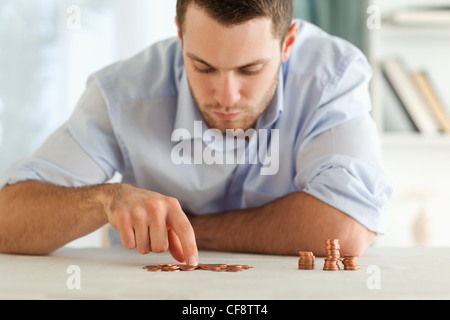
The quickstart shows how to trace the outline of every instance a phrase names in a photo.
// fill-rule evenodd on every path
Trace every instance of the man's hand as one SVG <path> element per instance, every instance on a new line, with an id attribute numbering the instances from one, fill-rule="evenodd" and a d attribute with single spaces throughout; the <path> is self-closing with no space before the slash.
<path id="1" fill-rule="evenodd" d="M 104 201 L 106 214 L 111 226 L 119 231 L 122 243 L 126 249 L 137 249 L 138 253 L 145 254 L 151 252 L 160 253 L 169 250 L 173 257 L 178 261 L 193 265 L 198 265 L 198 252 L 194 232 L 190 222 L 181 207 L 177 199 L 125 184 L 105 185 L 106 195 Z"/>

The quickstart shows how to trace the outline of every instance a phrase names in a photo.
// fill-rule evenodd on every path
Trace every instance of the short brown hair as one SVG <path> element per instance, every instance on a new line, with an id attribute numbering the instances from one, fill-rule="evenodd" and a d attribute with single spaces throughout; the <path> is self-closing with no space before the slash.
<path id="1" fill-rule="evenodd" d="M 284 39 L 292 22 L 294 11 L 294 7 L 293 0 L 177 0 L 177 18 L 180 29 L 182 29 L 184 23 L 187 10 L 190 4 L 194 4 L 205 10 L 209 16 L 218 22 L 226 26 L 232 26 L 241 24 L 256 18 L 264 17 L 268 18 L 272 21 L 273 29 L 273 33 L 276 38 Z"/>

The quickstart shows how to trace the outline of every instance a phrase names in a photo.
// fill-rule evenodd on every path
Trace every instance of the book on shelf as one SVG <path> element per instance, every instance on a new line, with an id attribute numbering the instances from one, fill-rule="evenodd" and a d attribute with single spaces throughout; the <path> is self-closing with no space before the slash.
<path id="1" fill-rule="evenodd" d="M 401 105 L 407 113 L 415 127 L 421 133 L 433 134 L 441 132 L 441 128 L 438 122 L 428 106 L 426 101 L 422 93 L 419 89 L 413 78 L 400 59 L 389 59 L 382 64 L 381 68 L 384 75 Z"/>
<path id="2" fill-rule="evenodd" d="M 381 80 L 382 90 L 381 101 L 383 108 L 382 116 L 383 116 L 382 122 L 383 124 L 383 131 L 388 132 L 418 132 L 419 130 L 415 125 L 409 114 L 403 106 L 399 100 L 397 95 L 385 76 Z"/>
<path id="3" fill-rule="evenodd" d="M 427 105 L 431 111 L 440 126 L 441 130 L 445 133 L 450 133 L 450 118 L 444 106 L 432 84 L 429 77 L 427 73 L 423 71 L 420 71 L 413 73 L 412 77 L 424 99 Z"/>
<path id="4" fill-rule="evenodd" d="M 450 25 L 450 6 L 444 6 L 442 7 L 437 7 L 407 8 L 399 10 L 390 15 L 387 19 L 387 21 L 395 24 L 408 25 L 421 25 L 436 26 L 443 25 L 447 26 Z"/>

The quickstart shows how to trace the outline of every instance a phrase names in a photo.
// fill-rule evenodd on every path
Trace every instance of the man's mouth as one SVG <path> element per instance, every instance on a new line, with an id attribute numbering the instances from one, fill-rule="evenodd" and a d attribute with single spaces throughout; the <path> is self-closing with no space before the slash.
<path id="1" fill-rule="evenodd" d="M 229 113 L 225 114 L 225 113 L 214 112 L 215 115 L 222 120 L 227 121 L 231 121 L 236 119 L 242 114 L 240 113 Z"/>

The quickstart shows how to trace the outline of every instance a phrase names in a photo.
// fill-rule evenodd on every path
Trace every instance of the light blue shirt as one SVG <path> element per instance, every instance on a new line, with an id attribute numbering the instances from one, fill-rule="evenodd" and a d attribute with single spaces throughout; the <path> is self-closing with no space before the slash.
<path id="1" fill-rule="evenodd" d="M 205 133 L 208 128 L 204 125 L 198 126 L 203 120 L 191 95 L 184 66 L 180 41 L 175 38 L 157 43 L 134 57 L 107 67 L 92 75 L 88 80 L 86 90 L 72 116 L 32 157 L 17 162 L 0 178 L 0 187 L 26 180 L 36 180 L 69 187 L 106 183 L 118 172 L 124 182 L 177 198 L 186 213 L 199 215 L 260 206 L 293 192 L 303 191 L 346 213 L 371 230 L 381 234 L 385 232 L 384 211 L 392 192 L 392 187 L 382 168 L 380 146 L 376 129 L 370 115 L 371 107 L 369 88 L 372 73 L 365 56 L 352 45 L 343 40 L 332 37 L 308 22 L 300 22 L 299 36 L 290 58 L 281 68 L 278 88 L 271 104 L 257 122 L 256 133 L 247 143 L 245 150 L 247 161 L 221 164 L 204 161 L 174 161 L 174 151 L 182 145 L 175 132 L 184 132 L 184 144 L 211 148 L 212 154 L 219 155 L 229 152 L 225 143 L 218 143 Z M 266 160 L 256 156 L 257 149 L 249 147 L 257 140 L 266 142 L 270 152 L 278 152 L 279 158 L 271 158 L 272 174 L 262 174 L 262 168 L 270 169 Z M 267 140 L 262 139 L 258 132 L 267 132 Z M 255 163 L 247 159 L 260 159 Z"/>

